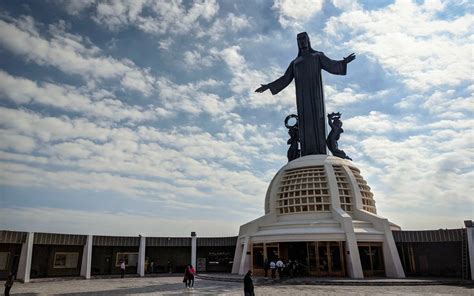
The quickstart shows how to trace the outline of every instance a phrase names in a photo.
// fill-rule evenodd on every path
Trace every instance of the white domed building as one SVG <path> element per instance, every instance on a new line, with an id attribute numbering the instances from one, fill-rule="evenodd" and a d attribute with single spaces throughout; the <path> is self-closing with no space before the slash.
<path id="1" fill-rule="evenodd" d="M 244 274 L 250 269 L 257 275 L 264 275 L 263 267 L 265 260 L 271 261 L 279 258 L 285 262 L 295 261 L 299 263 L 301 274 L 313 276 L 335 276 L 355 278 L 364 278 L 364 276 L 382 276 L 398 278 L 405 277 L 391 230 L 400 230 L 400 227 L 377 215 L 375 201 L 368 185 L 361 175 L 359 170 L 351 161 L 328 155 L 308 155 L 294 160 L 282 167 L 270 183 L 265 200 L 265 215 L 240 227 L 232 269 L 233 273 Z"/>

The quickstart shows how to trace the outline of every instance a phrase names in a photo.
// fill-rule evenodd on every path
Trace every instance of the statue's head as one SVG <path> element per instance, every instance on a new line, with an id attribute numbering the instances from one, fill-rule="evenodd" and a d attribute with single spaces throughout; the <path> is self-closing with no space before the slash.
<path id="1" fill-rule="evenodd" d="M 302 32 L 298 34 L 297 35 L 298 52 L 298 56 L 299 56 L 304 53 L 311 51 L 312 51 L 310 40 L 308 35 L 306 32 Z"/>
<path id="2" fill-rule="evenodd" d="M 309 37 L 307 33 L 306 32 L 302 32 L 297 35 L 298 48 L 302 50 L 306 50 L 306 52 L 309 48 Z"/>

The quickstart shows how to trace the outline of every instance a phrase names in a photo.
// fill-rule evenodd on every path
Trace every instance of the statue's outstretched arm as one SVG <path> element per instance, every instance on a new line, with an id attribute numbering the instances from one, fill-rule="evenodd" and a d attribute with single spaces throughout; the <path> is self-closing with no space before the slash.
<path id="1" fill-rule="evenodd" d="M 268 84 L 263 84 L 257 89 L 254 91 L 260 93 L 265 91 L 270 88 L 271 93 L 274 95 L 281 91 L 282 90 L 287 86 L 290 84 L 294 77 L 293 72 L 293 61 L 289 66 L 285 72 L 285 74 L 276 80 Z"/>
<path id="2" fill-rule="evenodd" d="M 347 64 L 356 58 L 354 53 L 350 55 L 342 60 L 333 60 L 324 55 L 324 53 L 320 52 L 319 57 L 322 69 L 332 74 L 339 75 L 346 75 L 347 69 Z"/>

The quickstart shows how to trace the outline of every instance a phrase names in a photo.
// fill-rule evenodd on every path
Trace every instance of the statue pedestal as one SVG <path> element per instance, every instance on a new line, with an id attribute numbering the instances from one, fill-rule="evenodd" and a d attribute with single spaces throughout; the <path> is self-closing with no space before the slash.
<path id="1" fill-rule="evenodd" d="M 357 168 L 351 161 L 327 155 L 308 155 L 290 162 L 280 169 L 271 182 L 265 198 L 265 215 L 240 227 L 233 264 L 232 273 L 245 274 L 250 268 L 256 275 L 263 274 L 264 260 L 282 259 L 285 263 L 296 260 L 299 265 L 298 271 L 301 275 L 320 276 L 340 276 L 354 278 L 362 278 L 369 275 L 405 278 L 404 273 L 391 231 L 400 229 L 397 225 L 390 223 L 387 219 L 377 215 L 373 195 Z"/>

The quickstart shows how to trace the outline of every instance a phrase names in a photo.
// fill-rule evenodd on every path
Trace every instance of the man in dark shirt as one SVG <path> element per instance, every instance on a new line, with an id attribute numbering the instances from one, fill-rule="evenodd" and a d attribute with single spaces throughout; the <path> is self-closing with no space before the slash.
<path id="1" fill-rule="evenodd" d="M 250 269 L 245 276 L 244 279 L 244 295 L 247 296 L 253 296 L 255 295 L 254 291 L 254 287 L 253 282 L 251 277 L 252 273 L 252 272 Z"/>
<path id="2" fill-rule="evenodd" d="M 5 283 L 4 295 L 7 296 L 11 295 L 10 294 L 10 291 L 14 282 L 14 277 L 12 273 L 10 273 Z"/>

